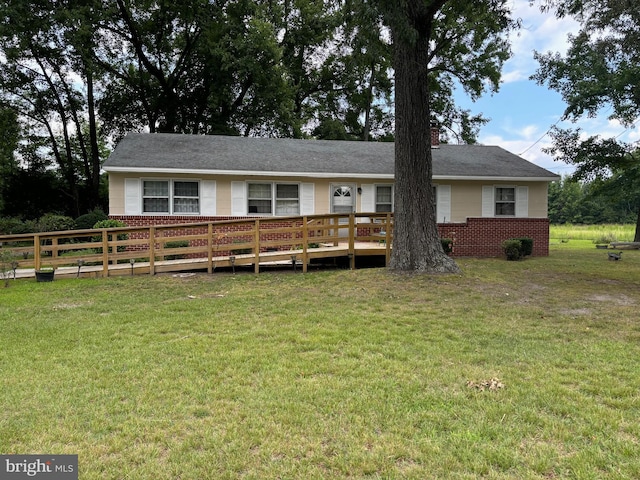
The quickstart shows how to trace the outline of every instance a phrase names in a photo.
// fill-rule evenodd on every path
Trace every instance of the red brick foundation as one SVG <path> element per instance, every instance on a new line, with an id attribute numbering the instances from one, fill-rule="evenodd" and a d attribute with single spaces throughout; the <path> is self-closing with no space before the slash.
<path id="1" fill-rule="evenodd" d="M 454 247 L 453 256 L 496 257 L 503 255 L 501 244 L 506 239 L 522 237 L 528 237 L 533 239 L 533 256 L 549 256 L 549 220 L 545 218 L 470 218 L 464 223 L 451 223 L 438 225 L 441 238 L 453 238 Z"/>

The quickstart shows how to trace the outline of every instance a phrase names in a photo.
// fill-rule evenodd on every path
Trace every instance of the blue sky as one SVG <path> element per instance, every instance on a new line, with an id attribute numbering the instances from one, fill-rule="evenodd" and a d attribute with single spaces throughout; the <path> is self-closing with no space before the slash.
<path id="1" fill-rule="evenodd" d="M 475 113 L 481 113 L 492 120 L 480 130 L 478 141 L 486 145 L 497 145 L 559 175 L 570 174 L 574 170 L 571 166 L 555 161 L 541 150 L 551 144 L 549 136 L 545 134 L 561 117 L 566 106 L 558 93 L 537 84 L 528 78 L 536 71 L 538 64 L 533 57 L 533 51 L 565 53 L 567 46 L 567 34 L 578 32 L 578 24 L 570 19 L 557 20 L 553 14 L 542 14 L 536 6 L 530 8 L 528 0 L 513 0 L 515 16 L 522 19 L 523 28 L 511 37 L 513 55 L 503 68 L 503 82 L 498 93 L 491 95 L 487 94 L 474 103 L 466 97 L 457 98 L 459 104 Z M 621 141 L 635 142 L 640 141 L 640 122 L 628 130 L 618 122 L 608 120 L 606 110 L 595 118 L 584 119 L 575 124 L 560 122 L 558 127 L 581 127 L 585 135 L 600 135 L 606 137 L 619 137 Z"/>

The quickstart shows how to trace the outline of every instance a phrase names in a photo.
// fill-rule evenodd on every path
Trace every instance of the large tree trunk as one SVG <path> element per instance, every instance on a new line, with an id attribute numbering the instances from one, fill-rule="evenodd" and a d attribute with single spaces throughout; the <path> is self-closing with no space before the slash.
<path id="1" fill-rule="evenodd" d="M 633 242 L 640 242 L 640 209 L 639 207 L 637 218 L 635 231 L 634 238 Z"/>
<path id="2" fill-rule="evenodd" d="M 401 35 L 394 35 L 394 47 L 396 111 L 394 226 L 393 248 L 390 265 L 392 270 L 432 273 L 458 273 L 459 269 L 455 262 L 444 253 L 437 228 L 435 202 L 432 181 L 432 155 L 431 150 L 429 94 L 427 76 L 428 70 L 428 47 L 430 23 L 421 23 L 416 40 L 412 42 Z M 416 24 L 424 19 L 416 19 Z"/>

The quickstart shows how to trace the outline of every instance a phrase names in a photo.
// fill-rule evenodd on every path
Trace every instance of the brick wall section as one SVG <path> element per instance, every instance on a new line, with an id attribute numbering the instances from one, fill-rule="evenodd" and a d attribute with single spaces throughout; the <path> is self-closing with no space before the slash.
<path id="1" fill-rule="evenodd" d="M 549 220 L 545 218 L 469 218 L 467 222 L 438 224 L 439 233 L 441 238 L 452 238 L 454 242 L 453 256 L 486 257 L 498 257 L 503 255 L 501 244 L 505 239 L 520 237 L 528 237 L 533 238 L 533 256 L 549 256 Z M 246 217 L 156 216 L 111 216 L 110 218 L 122 221 L 129 226 L 156 226 L 232 220 L 248 220 Z M 264 233 L 260 236 L 263 241 L 274 240 L 287 240 L 292 238 L 290 234 L 286 233 L 272 234 Z M 206 227 L 200 227 L 192 229 L 186 228 L 172 233 L 176 235 L 186 235 L 206 232 Z M 246 224 L 239 224 L 235 226 L 229 226 L 224 232 L 234 232 L 246 231 L 250 227 Z M 290 226 L 285 222 L 270 222 L 264 227 L 277 228 Z M 363 227 L 358 229 L 358 235 L 367 235 L 370 227 Z M 231 244 L 231 239 L 225 237 L 219 241 L 221 245 Z M 192 242 L 193 246 L 206 245 L 206 240 Z M 251 240 L 250 234 L 245 239 Z M 298 239 L 292 239 L 294 243 Z"/>
<path id="2" fill-rule="evenodd" d="M 464 223 L 451 223 L 438 225 L 441 238 L 452 238 L 454 242 L 453 256 L 491 257 L 503 256 L 501 242 L 507 239 L 521 237 L 528 237 L 533 238 L 533 256 L 549 256 L 549 220 L 545 218 L 470 218 Z"/>

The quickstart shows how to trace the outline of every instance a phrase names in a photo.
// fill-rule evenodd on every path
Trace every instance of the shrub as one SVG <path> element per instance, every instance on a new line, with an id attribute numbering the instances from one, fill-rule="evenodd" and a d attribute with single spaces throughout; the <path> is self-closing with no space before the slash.
<path id="1" fill-rule="evenodd" d="M 17 256 L 11 250 L 0 248 L 0 277 L 4 282 L 4 287 L 9 287 L 9 282 L 10 276 L 14 269 L 17 264 Z"/>
<path id="2" fill-rule="evenodd" d="M 112 228 L 126 227 L 127 225 L 123 222 L 118 220 L 110 219 L 104 219 L 106 220 L 101 220 L 95 223 L 92 227 L 93 229 Z"/>
<path id="3" fill-rule="evenodd" d="M 81 230 L 88 229 L 92 229 L 99 222 L 104 220 L 108 220 L 108 216 L 100 209 L 96 209 L 86 214 L 82 215 L 75 219 L 75 228 Z"/>
<path id="4" fill-rule="evenodd" d="M 449 255 L 452 253 L 453 249 L 453 240 L 448 238 L 442 238 L 441 241 L 442 247 L 445 254 Z"/>
<path id="5" fill-rule="evenodd" d="M 124 227 L 128 226 L 124 222 L 117 220 L 109 219 L 99 221 L 93 225 L 93 229 L 113 228 Z M 117 240 L 127 240 L 129 235 L 125 233 L 117 234 Z M 92 242 L 98 242 L 102 240 L 102 235 L 96 235 L 92 237 Z M 118 246 L 117 251 L 121 252 L 126 250 L 126 246 Z M 102 253 L 102 248 L 98 248 L 96 253 Z M 112 240 L 112 235 L 109 235 L 109 240 Z"/>
<path id="6" fill-rule="evenodd" d="M 48 232 L 72 230 L 75 228 L 75 221 L 70 217 L 51 213 L 47 213 L 38 219 L 36 223 L 36 230 L 39 232 Z"/>
<path id="7" fill-rule="evenodd" d="M 176 248 L 181 248 L 189 246 L 189 241 L 185 240 L 179 241 L 170 241 L 165 243 L 163 247 L 167 249 Z M 183 259 L 187 256 L 183 254 L 173 254 L 171 255 L 166 255 L 165 258 L 166 260 L 170 260 Z"/>
<path id="8" fill-rule="evenodd" d="M 612 243 L 617 241 L 617 238 L 615 234 L 611 233 L 606 233 L 608 234 L 603 234 L 593 240 L 593 243 L 598 244 L 607 244 Z"/>
<path id="9" fill-rule="evenodd" d="M 514 240 L 519 240 L 521 243 L 521 256 L 524 256 L 523 257 L 532 255 L 533 251 L 533 239 L 529 237 L 522 237 L 518 238 L 514 238 Z"/>
<path id="10" fill-rule="evenodd" d="M 0 218 L 0 234 L 15 234 L 32 233 L 36 231 L 36 226 L 35 222 L 30 220 L 24 221 L 18 218 L 10 217 Z"/>
<path id="11" fill-rule="evenodd" d="M 506 256 L 507 260 L 513 261 L 518 260 L 522 257 L 522 244 L 520 240 L 514 239 L 509 239 L 503 241 L 501 245 L 502 249 Z"/>

